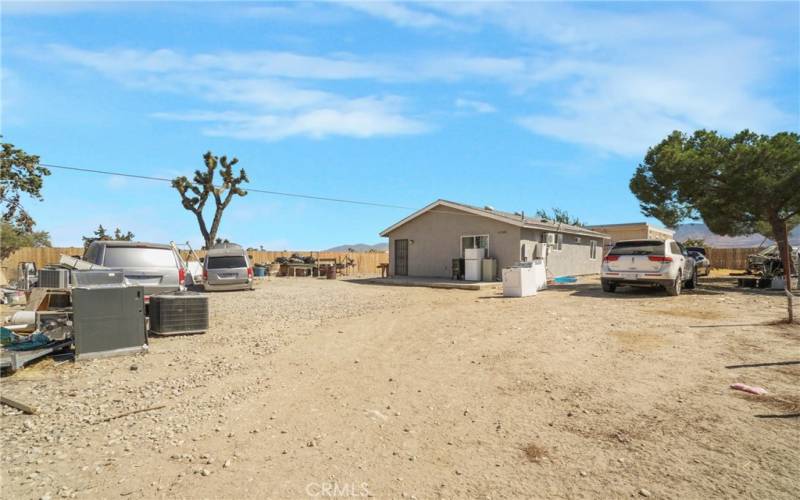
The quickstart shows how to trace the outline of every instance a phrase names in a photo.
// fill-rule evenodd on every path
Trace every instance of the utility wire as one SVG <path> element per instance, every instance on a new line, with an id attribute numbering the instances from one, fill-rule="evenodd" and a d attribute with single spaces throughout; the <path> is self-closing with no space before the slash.
<path id="1" fill-rule="evenodd" d="M 272 195 L 341 203 L 344 203 L 385 208 L 391 208 L 409 210 L 413 210 L 415 208 L 397 205 L 348 199 L 302 194 L 275 191 L 244 187 L 245 191 Z M 83 168 L 44 163 L 39 164 L 44 167 L 73 171 L 108 175 L 171 183 L 172 179 L 160 177 L 139 175 L 105 170 Z"/>

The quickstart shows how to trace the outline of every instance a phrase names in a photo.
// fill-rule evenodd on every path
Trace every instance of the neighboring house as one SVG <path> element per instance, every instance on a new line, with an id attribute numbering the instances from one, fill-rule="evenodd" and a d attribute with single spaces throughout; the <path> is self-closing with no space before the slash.
<path id="1" fill-rule="evenodd" d="M 653 226 L 645 222 L 634 223 L 612 224 L 587 226 L 587 228 L 608 235 L 611 239 L 606 241 L 606 251 L 610 250 L 614 243 L 625 240 L 645 239 L 658 240 L 662 240 L 673 239 L 675 231 L 669 229 Z"/>
<path id="2" fill-rule="evenodd" d="M 482 208 L 443 200 L 437 200 L 386 229 L 379 235 L 389 238 L 389 275 L 452 278 L 453 259 L 463 258 L 465 248 L 487 248 L 488 257 L 497 260 L 498 278 L 501 269 L 519 261 L 528 260 L 533 256 L 536 245 L 547 242 L 549 249 L 546 260 L 548 272 L 553 276 L 599 274 L 602 258 L 603 242 L 608 236 L 585 228 L 552 222 L 544 219 L 499 211 L 489 207 Z"/>

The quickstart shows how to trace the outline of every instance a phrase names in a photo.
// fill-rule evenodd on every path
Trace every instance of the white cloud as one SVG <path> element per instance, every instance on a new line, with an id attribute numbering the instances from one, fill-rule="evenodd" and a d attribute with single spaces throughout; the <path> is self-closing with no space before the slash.
<path id="1" fill-rule="evenodd" d="M 776 56 L 774 35 L 742 26 L 742 17 L 720 15 L 717 8 L 670 4 L 636 5 L 623 9 L 594 4 L 534 3 L 362 3 L 326 4 L 324 9 L 344 14 L 345 19 L 355 10 L 390 21 L 398 26 L 437 33 L 444 27 L 469 27 L 474 31 L 501 29 L 515 41 L 501 51 L 487 48 L 478 52 L 434 49 L 388 56 L 369 56 L 340 53 L 316 55 L 277 51 L 228 51 L 188 54 L 168 49 L 146 51 L 126 49 L 91 51 L 65 46 L 53 46 L 50 51 L 57 59 L 90 68 L 131 87 L 152 91 L 190 94 L 214 105 L 201 111 L 165 110 L 158 117 L 207 122 L 206 133 L 273 140 L 293 135 L 368 137 L 422 132 L 431 128 L 409 110 L 416 102 L 396 100 L 397 87 L 425 84 L 451 86 L 461 95 L 470 95 L 477 85 L 498 85 L 518 101 L 513 119 L 533 133 L 622 155 L 638 155 L 673 129 L 713 128 L 728 133 L 746 127 L 767 133 L 796 125 L 796 113 L 766 96 L 778 71 L 797 67 L 797 48 Z M 491 104 L 461 98 L 454 106 L 478 112 L 491 112 Z M 291 15 L 283 6 L 264 15 Z M 456 36 L 469 38 L 471 31 L 459 29 Z M 339 82 L 356 82 L 346 87 Z"/>
<path id="2" fill-rule="evenodd" d="M 457 108 L 466 110 L 482 114 L 488 113 L 492 113 L 496 112 L 496 108 L 492 105 L 486 102 L 470 99 L 460 98 L 455 99 L 455 105 Z"/>
<path id="3" fill-rule="evenodd" d="M 185 121 L 207 122 L 213 124 L 203 129 L 207 135 L 274 141 L 293 136 L 302 135 L 314 138 L 322 138 L 330 136 L 344 136 L 362 138 L 415 134 L 426 132 L 430 127 L 422 122 L 402 115 L 397 111 L 392 99 L 367 99 L 341 100 L 335 99 L 327 104 L 297 111 L 291 114 L 222 112 L 158 113 L 153 116 L 157 118 Z"/>
<path id="4" fill-rule="evenodd" d="M 317 138 L 340 136 L 362 138 L 423 133 L 431 128 L 421 120 L 406 114 L 404 99 L 390 95 L 368 95 L 353 97 L 307 87 L 296 79 L 342 79 L 373 78 L 387 74 L 386 70 L 342 56 L 329 58 L 270 52 L 223 53 L 186 55 L 167 49 L 148 51 L 117 49 L 102 51 L 89 51 L 66 46 L 51 46 L 52 54 L 60 60 L 90 68 L 129 87 L 141 90 L 191 94 L 209 103 L 226 106 L 226 110 L 166 111 L 153 114 L 157 118 L 171 120 L 207 123 L 203 131 L 208 135 L 273 141 L 293 136 L 306 136 Z M 208 77 L 209 73 L 222 73 L 227 76 Z"/>
<path id="5" fill-rule="evenodd" d="M 456 24 L 452 21 L 433 13 L 422 10 L 416 7 L 411 8 L 406 5 L 396 2 L 382 1 L 355 1 L 351 2 L 344 2 L 340 4 L 362 12 L 374 17 L 386 20 L 400 27 L 421 28 L 455 28 Z"/>
<path id="6" fill-rule="evenodd" d="M 639 155 L 674 129 L 712 128 L 727 133 L 749 128 L 767 133 L 786 128 L 796 128 L 797 115 L 759 93 L 781 69 L 773 39 L 732 23 L 730 18 L 687 6 L 658 5 L 621 11 L 594 4 L 531 3 L 519 4 L 447 2 L 433 5 L 440 13 L 461 20 L 504 29 L 526 45 L 538 47 L 525 62 L 524 68 L 506 72 L 510 88 L 528 101 L 528 111 L 517 121 L 524 127 L 538 134 L 623 155 Z M 795 47 L 788 59 L 796 71 L 799 52 Z"/>

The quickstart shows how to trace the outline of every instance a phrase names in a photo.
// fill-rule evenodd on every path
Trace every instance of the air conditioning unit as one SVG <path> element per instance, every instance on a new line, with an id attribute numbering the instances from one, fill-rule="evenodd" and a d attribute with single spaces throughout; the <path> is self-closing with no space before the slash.
<path id="1" fill-rule="evenodd" d="M 39 270 L 37 286 L 41 288 L 53 288 L 64 289 L 70 287 L 70 270 L 62 268 L 44 268 Z"/>
<path id="2" fill-rule="evenodd" d="M 101 270 L 78 270 L 72 271 L 72 286 L 77 287 L 110 286 L 108 285 L 119 286 L 123 286 L 125 283 L 123 269 L 105 269 Z"/>
<path id="3" fill-rule="evenodd" d="M 170 335 L 204 333 L 208 330 L 209 319 L 208 296 L 194 292 L 176 292 L 169 294 L 154 295 L 150 297 L 149 308 L 150 324 L 149 329 L 151 333 L 162 335 Z"/>
<path id="4" fill-rule="evenodd" d="M 547 255 L 547 244 L 545 243 L 540 243 L 535 245 L 534 255 L 534 259 L 545 259 Z"/>
<path id="5" fill-rule="evenodd" d="M 546 233 L 546 241 L 545 241 L 547 245 L 554 245 L 556 241 L 556 234 L 554 233 Z"/>

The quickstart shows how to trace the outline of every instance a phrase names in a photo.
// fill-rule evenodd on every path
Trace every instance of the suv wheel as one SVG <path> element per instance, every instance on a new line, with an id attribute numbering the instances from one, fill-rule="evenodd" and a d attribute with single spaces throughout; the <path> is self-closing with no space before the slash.
<path id="1" fill-rule="evenodd" d="M 665 286 L 668 295 L 672 296 L 676 296 L 680 295 L 681 291 L 681 287 L 683 282 L 682 279 L 682 274 L 679 272 L 676 278 L 672 284 Z"/>
<path id="2" fill-rule="evenodd" d="M 601 282 L 602 288 L 604 292 L 613 293 L 615 292 L 617 285 L 614 283 L 609 282 L 605 280 L 601 280 Z"/>
<path id="3" fill-rule="evenodd" d="M 695 289 L 695 288 L 697 284 L 698 277 L 697 276 L 697 269 L 695 268 L 694 267 L 691 279 L 687 280 L 685 283 L 685 288 L 688 289 Z"/>

